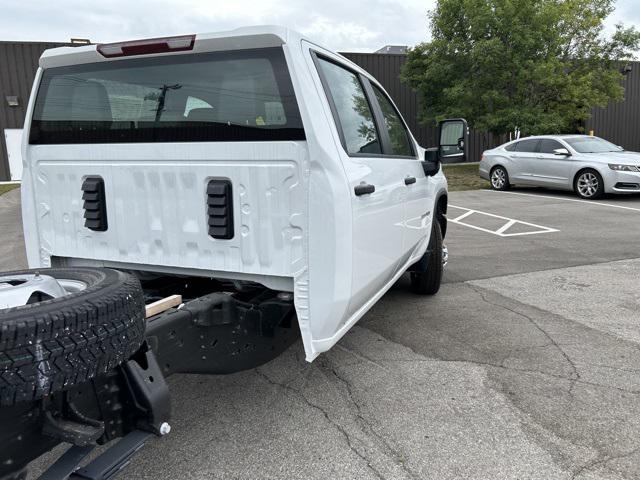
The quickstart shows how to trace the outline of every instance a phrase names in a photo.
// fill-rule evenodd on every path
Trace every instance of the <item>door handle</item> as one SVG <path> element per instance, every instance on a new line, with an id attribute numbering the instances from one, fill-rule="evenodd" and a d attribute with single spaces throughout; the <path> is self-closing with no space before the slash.
<path id="1" fill-rule="evenodd" d="M 370 184 L 364 183 L 358 185 L 354 187 L 354 192 L 356 196 L 359 196 L 372 193 L 375 192 L 375 186 Z"/>
<path id="2" fill-rule="evenodd" d="M 416 178 L 411 176 L 407 176 L 409 177 L 405 177 L 404 180 L 405 185 L 410 185 L 416 183 Z"/>

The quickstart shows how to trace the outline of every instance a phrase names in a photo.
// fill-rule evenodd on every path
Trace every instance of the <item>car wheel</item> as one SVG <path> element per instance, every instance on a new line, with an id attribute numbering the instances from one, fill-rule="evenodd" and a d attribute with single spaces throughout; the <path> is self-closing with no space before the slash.
<path id="1" fill-rule="evenodd" d="M 505 168 L 501 166 L 495 166 L 491 171 L 490 177 L 490 181 L 492 189 L 500 191 L 504 191 L 510 189 L 509 177 L 507 172 Z"/>
<path id="2" fill-rule="evenodd" d="M 136 277 L 116 270 L 100 268 L 54 268 L 0 273 L 0 406 L 10 406 L 20 402 L 36 400 L 86 382 L 116 367 L 136 352 L 144 340 L 145 326 L 145 307 L 142 289 Z"/>
<path id="3" fill-rule="evenodd" d="M 581 172 L 577 175 L 574 184 L 574 189 L 578 196 L 584 199 L 596 199 L 602 197 L 604 193 L 604 183 L 600 174 L 596 170 L 589 169 Z"/>
<path id="4" fill-rule="evenodd" d="M 446 261 L 445 255 L 446 247 L 444 247 L 440 223 L 434 219 L 428 248 L 422 258 L 413 266 L 413 270 L 410 272 L 412 289 L 416 293 L 423 295 L 435 295 L 439 290 Z"/>

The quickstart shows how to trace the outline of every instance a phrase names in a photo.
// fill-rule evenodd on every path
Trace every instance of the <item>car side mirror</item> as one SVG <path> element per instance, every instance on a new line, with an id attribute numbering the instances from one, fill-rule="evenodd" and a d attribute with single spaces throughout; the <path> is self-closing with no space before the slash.
<path id="1" fill-rule="evenodd" d="M 567 156 L 571 156 L 571 153 L 565 148 L 558 148 L 553 150 L 554 154 L 554 155 Z"/>
<path id="2" fill-rule="evenodd" d="M 429 148 L 425 150 L 424 162 L 422 160 L 422 165 L 424 172 L 426 176 L 432 176 L 436 175 L 439 171 L 441 162 L 440 163 L 438 148 Z"/>

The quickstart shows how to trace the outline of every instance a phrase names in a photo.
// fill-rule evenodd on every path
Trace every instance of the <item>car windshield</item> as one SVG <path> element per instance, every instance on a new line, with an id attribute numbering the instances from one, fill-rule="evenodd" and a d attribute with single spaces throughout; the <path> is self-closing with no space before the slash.
<path id="1" fill-rule="evenodd" d="M 585 137 L 564 138 L 564 139 L 573 149 L 579 153 L 598 153 L 622 151 L 623 149 L 603 139 L 596 137 L 585 136 Z"/>

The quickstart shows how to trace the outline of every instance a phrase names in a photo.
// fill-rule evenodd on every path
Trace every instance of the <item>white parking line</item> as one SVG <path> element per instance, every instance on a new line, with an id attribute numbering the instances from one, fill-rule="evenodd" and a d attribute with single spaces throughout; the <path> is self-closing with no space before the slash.
<path id="1" fill-rule="evenodd" d="M 497 193 L 501 193 L 514 195 L 529 196 L 533 197 L 567 201 L 572 202 L 584 203 L 590 205 L 623 209 L 628 210 L 640 212 L 640 208 L 631 207 L 595 201 L 560 197 L 545 195 L 532 194 L 519 192 L 501 191 L 487 189 L 483 191 Z"/>
<path id="2" fill-rule="evenodd" d="M 468 210 L 468 211 L 452 220 L 450 221 L 454 222 L 458 222 L 464 218 L 474 213 L 474 211 L 472 210 Z M 462 208 L 460 207 L 453 207 L 456 208 Z"/>
<path id="3" fill-rule="evenodd" d="M 507 223 L 497 230 L 494 232 L 497 234 L 501 234 L 505 232 L 506 230 L 512 226 L 517 223 L 517 221 L 512 219 L 507 222 Z"/>
<path id="4" fill-rule="evenodd" d="M 509 237 L 538 234 L 558 232 L 559 230 L 547 227 L 486 212 L 453 205 L 448 206 L 455 209 L 464 210 L 465 212 L 455 218 L 449 220 L 450 222 L 465 226 L 474 229 L 502 237 Z M 475 214 L 482 215 L 494 218 L 505 220 L 505 223 L 496 230 L 492 230 L 461 221 Z M 515 225 L 525 225 L 533 228 L 534 230 L 514 233 L 507 233 L 508 230 Z"/>

